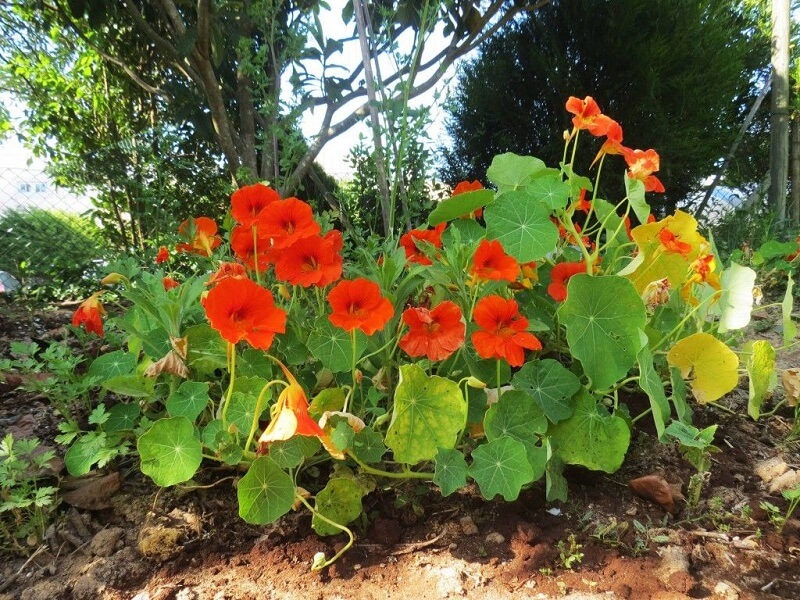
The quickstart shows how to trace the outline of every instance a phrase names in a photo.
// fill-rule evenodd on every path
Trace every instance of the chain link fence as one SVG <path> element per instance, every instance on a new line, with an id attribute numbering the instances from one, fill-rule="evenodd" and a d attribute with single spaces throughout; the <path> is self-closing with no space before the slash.
<path id="1" fill-rule="evenodd" d="M 76 195 L 55 186 L 41 169 L 5 167 L 0 169 L 0 273 L 0 285 L 7 289 L 16 287 L 20 282 L 31 286 L 52 283 L 63 284 L 82 275 L 102 253 L 102 236 L 100 230 L 86 214 L 92 207 L 91 197 Z"/>

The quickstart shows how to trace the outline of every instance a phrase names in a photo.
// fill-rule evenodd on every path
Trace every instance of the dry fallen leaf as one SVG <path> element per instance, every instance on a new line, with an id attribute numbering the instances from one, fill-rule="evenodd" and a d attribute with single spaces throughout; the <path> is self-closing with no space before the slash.
<path id="1" fill-rule="evenodd" d="M 670 484 L 661 475 L 651 474 L 630 481 L 629 485 L 632 491 L 637 495 L 643 498 L 654 501 L 668 512 L 674 513 L 676 509 L 675 502 L 684 499 L 681 493 L 679 484 Z"/>
<path id="2" fill-rule="evenodd" d="M 113 472 L 102 476 L 90 476 L 66 480 L 61 484 L 63 501 L 77 508 L 88 510 L 101 510 L 110 507 L 109 499 L 120 489 L 121 479 L 119 472 Z"/>
<path id="3" fill-rule="evenodd" d="M 795 406 L 800 400 L 800 368 L 792 368 L 781 371 L 781 380 L 787 402 L 791 406 Z"/>

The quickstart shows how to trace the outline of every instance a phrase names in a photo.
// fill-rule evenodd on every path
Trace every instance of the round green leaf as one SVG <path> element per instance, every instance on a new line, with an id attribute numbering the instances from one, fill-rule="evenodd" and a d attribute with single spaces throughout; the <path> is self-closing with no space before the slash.
<path id="1" fill-rule="evenodd" d="M 316 510 L 327 518 L 341 525 L 346 525 L 356 519 L 362 512 L 362 488 L 354 478 L 334 478 L 329 481 L 325 488 L 316 495 Z M 321 519 L 315 514 L 312 518 L 312 527 L 318 535 L 325 536 L 341 533 L 341 529 L 335 527 Z"/>
<path id="2" fill-rule="evenodd" d="M 776 365 L 776 352 L 772 345 L 766 340 L 760 340 L 752 343 L 752 353 L 747 364 L 747 369 L 749 377 L 749 392 L 748 413 L 754 420 L 759 418 L 761 408 L 765 400 L 777 384 Z"/>
<path id="3" fill-rule="evenodd" d="M 566 181 L 562 181 L 560 171 L 554 170 L 555 172 L 534 178 L 532 182 L 524 190 L 538 203 L 544 204 L 552 210 L 564 208 L 568 204 L 570 193 L 570 184 Z"/>
<path id="4" fill-rule="evenodd" d="M 133 373 L 136 366 L 136 357 L 121 350 L 117 350 L 100 356 L 94 360 L 88 369 L 87 376 L 92 377 L 97 377 L 102 383 L 110 378 Z"/>
<path id="5" fill-rule="evenodd" d="M 542 160 L 529 156 L 522 156 L 512 153 L 505 153 L 494 157 L 490 166 L 487 171 L 487 178 L 502 192 L 513 190 L 523 187 L 529 183 L 537 173 L 545 169 L 546 165 Z"/>
<path id="6" fill-rule="evenodd" d="M 625 421 L 620 417 L 610 415 L 604 408 L 600 408 L 594 398 L 584 390 L 578 396 L 575 412 L 572 417 L 550 428 L 549 437 L 556 447 L 556 451 L 565 463 L 585 466 L 590 469 L 613 473 L 621 466 L 630 441 L 630 431 Z"/>
<path id="7" fill-rule="evenodd" d="M 195 436 L 193 424 L 185 416 L 157 420 L 150 429 L 138 439 L 137 446 L 141 461 L 141 469 L 144 474 L 150 476 L 157 485 L 165 487 L 186 481 L 192 478 L 200 465 L 202 458 L 202 444 Z"/>
<path id="8" fill-rule="evenodd" d="M 507 501 L 516 500 L 522 487 L 535 479 L 533 469 L 528 459 L 527 452 L 524 444 L 510 437 L 501 437 L 480 446 L 472 452 L 473 463 L 469 468 L 468 473 L 478 484 L 482 494 L 485 498 L 491 500 L 499 493 Z"/>
<path id="9" fill-rule="evenodd" d="M 273 459 L 279 467 L 287 469 L 294 468 L 302 464 L 309 455 L 309 450 L 312 454 L 320 447 L 317 438 L 297 435 L 287 440 L 271 442 L 269 446 L 269 457 Z"/>
<path id="10" fill-rule="evenodd" d="M 366 463 L 372 463 L 379 462 L 386 451 L 382 436 L 370 427 L 366 427 L 355 434 L 353 441 L 353 452 L 358 459 Z"/>
<path id="11" fill-rule="evenodd" d="M 203 323 L 190 327 L 186 330 L 187 344 L 187 366 L 194 372 L 202 374 L 213 374 L 216 369 L 225 369 L 227 365 L 227 342 L 221 338 L 218 332 L 207 324 Z"/>
<path id="12" fill-rule="evenodd" d="M 454 219 L 463 215 L 467 215 L 476 210 L 483 207 L 494 200 L 494 190 L 480 189 L 467 192 L 442 200 L 429 215 L 428 220 L 429 225 L 434 226 Z"/>
<path id="13" fill-rule="evenodd" d="M 316 359 L 320 361 L 323 366 L 334 372 L 342 372 L 351 371 L 353 364 L 353 347 L 350 333 L 332 325 L 327 317 L 323 316 L 316 320 L 314 327 L 308 339 L 308 349 Z M 361 331 L 356 331 L 356 360 L 361 357 L 366 347 L 367 338 Z"/>
<path id="14" fill-rule="evenodd" d="M 421 461 L 433 459 L 440 448 L 453 448 L 460 433 L 466 425 L 467 404 L 457 383 L 438 376 L 428 377 L 420 367 L 413 365 L 400 366 L 400 381 L 396 389 L 392 417 L 385 439 L 386 445 L 393 450 L 395 461 L 408 464 L 415 464 Z"/>
<path id="15" fill-rule="evenodd" d="M 435 458 L 435 469 L 433 481 L 440 489 L 443 496 L 448 496 L 457 490 L 466 485 L 468 468 L 463 454 L 459 451 L 455 449 L 440 449 Z"/>
<path id="16" fill-rule="evenodd" d="M 295 494 L 295 485 L 291 476 L 286 473 L 270 458 L 266 456 L 259 456 L 251 465 L 248 471 L 238 483 L 237 490 L 240 517 L 247 522 L 252 524 L 261 525 L 274 522 L 289 511 L 293 506 Z"/>
<path id="17" fill-rule="evenodd" d="M 572 398 L 581 386 L 578 377 L 553 358 L 525 363 L 513 377 L 512 382 L 514 388 L 526 392 L 531 395 L 551 422 L 556 423 L 572 415 L 574 408 L 574 402 Z"/>
<path id="18" fill-rule="evenodd" d="M 141 409 L 137 403 L 121 403 L 115 405 L 109 409 L 109 416 L 106 422 L 102 426 L 103 431 L 110 433 L 125 430 L 131 430 L 141 413 Z"/>
<path id="19" fill-rule="evenodd" d="M 171 394 L 167 400 L 166 405 L 167 410 L 171 416 L 184 416 L 192 422 L 202 413 L 210 400 L 207 383 L 191 381 L 184 381 L 176 391 Z"/>
<path id="20" fill-rule="evenodd" d="M 526 444 L 535 444 L 538 440 L 538 434 L 543 434 L 548 428 L 547 418 L 532 396 L 522 391 L 511 390 L 503 393 L 498 402 L 494 403 L 487 411 L 484 420 L 484 427 L 487 438 L 490 441 L 504 436 L 508 436 Z"/>
<path id="21" fill-rule="evenodd" d="M 557 314 L 560 321 L 566 328 L 568 345 L 573 356 L 579 360 L 594 389 L 605 389 L 624 377 L 636 361 L 636 355 L 642 344 L 639 332 L 645 328 L 647 315 L 644 303 L 629 280 L 618 276 L 591 276 L 587 274 L 579 274 L 570 278 L 567 289 L 567 299 L 560 307 Z"/>
<path id="22" fill-rule="evenodd" d="M 87 434 L 77 439 L 71 444 L 64 457 L 64 463 L 70 475 L 78 477 L 86 474 L 90 471 L 92 466 L 98 461 L 105 446 L 104 442 L 106 438 L 105 433 L 98 435 Z"/>
<path id="23" fill-rule="evenodd" d="M 228 423 L 235 425 L 239 432 L 246 436 L 248 434 L 254 420 L 257 401 L 262 389 L 268 382 L 262 378 L 256 377 L 237 377 L 234 383 L 234 388 L 228 408 L 226 416 Z"/>
<path id="24" fill-rule="evenodd" d="M 487 238 L 500 241 L 505 251 L 522 263 L 539 260 L 554 250 L 559 236 L 557 227 L 550 220 L 550 208 L 533 200 L 529 194 L 523 191 L 515 191 L 503 194 L 487 207 L 484 213 L 487 229 Z"/>

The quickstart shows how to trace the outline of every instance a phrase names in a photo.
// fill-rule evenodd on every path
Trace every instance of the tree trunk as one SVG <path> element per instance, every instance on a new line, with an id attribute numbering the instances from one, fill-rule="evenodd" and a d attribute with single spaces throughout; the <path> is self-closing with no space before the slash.
<path id="1" fill-rule="evenodd" d="M 786 223 L 786 191 L 788 176 L 789 150 L 789 69 L 790 0 L 772 0 L 772 70 L 773 76 L 771 106 L 771 131 L 770 164 L 771 183 L 769 195 L 769 205 L 776 212 L 778 228 L 783 228 Z"/>
<path id="2" fill-rule="evenodd" d="M 796 229 L 800 226 L 800 114 L 795 114 L 793 121 L 791 143 L 791 153 L 792 157 L 791 166 L 791 185 L 790 220 L 790 226 Z"/>

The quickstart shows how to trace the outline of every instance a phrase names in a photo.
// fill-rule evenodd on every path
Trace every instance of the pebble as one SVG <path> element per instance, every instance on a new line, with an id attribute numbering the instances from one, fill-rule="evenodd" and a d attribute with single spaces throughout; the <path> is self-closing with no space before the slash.
<path id="1" fill-rule="evenodd" d="M 491 532 L 486 535 L 485 540 L 486 543 L 495 544 L 501 544 L 505 542 L 505 537 L 501 534 L 497 532 Z"/>
<path id="2" fill-rule="evenodd" d="M 479 532 L 478 528 L 475 523 L 471 516 L 467 515 L 459 519 L 459 524 L 464 535 L 477 535 Z"/>
<path id="3" fill-rule="evenodd" d="M 740 593 L 737 587 L 726 581 L 719 581 L 712 591 L 712 600 L 739 600 Z"/>
<path id="4" fill-rule="evenodd" d="M 175 595 L 175 600 L 197 600 L 199 597 L 197 593 L 192 588 L 184 587 L 178 591 Z"/>

